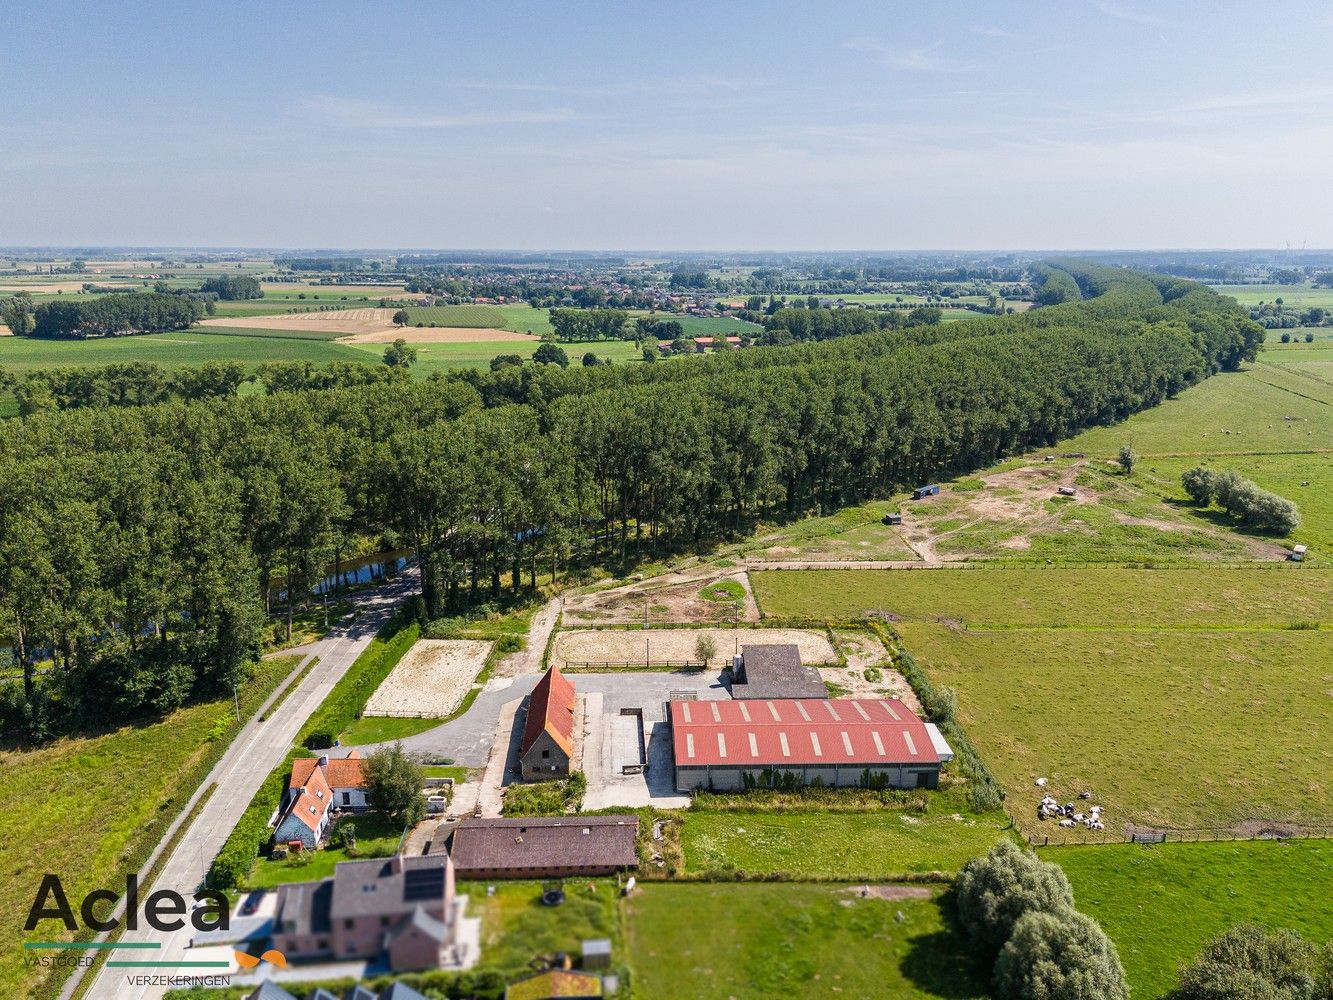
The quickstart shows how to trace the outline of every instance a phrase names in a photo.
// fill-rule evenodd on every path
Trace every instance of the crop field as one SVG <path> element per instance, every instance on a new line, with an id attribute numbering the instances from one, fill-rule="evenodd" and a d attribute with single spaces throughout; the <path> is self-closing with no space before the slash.
<path id="1" fill-rule="evenodd" d="M 61 858 L 65 890 L 72 900 L 97 887 L 123 884 L 126 856 L 135 869 L 164 832 L 174 813 L 202 782 L 211 750 L 220 746 L 212 735 L 215 729 L 229 738 L 228 722 L 234 720 L 231 698 L 183 708 L 156 722 L 89 737 L 64 739 L 31 751 L 0 751 L 0 810 L 6 817 L 5 837 L 0 840 L 0 934 L 15 946 L 0 950 L 0 996 L 25 996 L 33 981 L 16 943 L 24 936 L 21 927 L 41 876 L 52 858 Z M 281 657 L 263 661 L 256 676 L 240 690 L 242 712 L 253 712 L 273 688 L 295 666 L 298 657 Z M 43 922 L 32 939 L 57 939 L 69 936 L 56 922 Z M 71 835 L 71 817 L 76 817 L 77 835 Z"/>
<path id="2" fill-rule="evenodd" d="M 691 809 L 683 818 L 682 837 L 687 872 L 696 873 L 742 871 L 751 874 L 785 873 L 797 878 L 856 877 L 881 880 L 934 871 L 953 872 L 969 859 L 984 853 L 1004 836 L 1008 821 L 1001 813 L 982 815 L 954 811 L 942 800 L 932 800 L 930 812 L 923 814 L 910 810 L 881 810 L 853 813 L 793 811 L 757 812 Z"/>
<path id="3" fill-rule="evenodd" d="M 951 898 L 924 887 L 874 887 L 875 897 L 863 899 L 855 887 L 825 884 L 642 884 L 628 902 L 627 943 L 636 996 L 651 1000 L 671 998 L 804 997 L 853 998 L 892 997 L 899 1000 L 982 998 L 989 995 L 986 975 L 977 967 L 954 927 Z"/>
<path id="4" fill-rule="evenodd" d="M 1288 628 L 1311 620 L 1333 625 L 1333 571 L 1292 564 L 1273 564 L 1271 568 L 1182 568 L 1160 569 L 1041 567 L 915 570 L 809 570 L 752 572 L 750 581 L 766 616 L 843 620 L 880 612 L 915 622 L 957 621 L 970 630 L 980 627 L 1105 628 L 1111 627 Z"/>
<path id="5" fill-rule="evenodd" d="M 1106 811 L 1107 832 L 1120 836 L 1126 823 L 1162 828 L 1228 828 L 1250 836 L 1260 832 L 1259 821 L 1324 825 L 1333 811 L 1333 713 L 1328 712 L 1328 691 L 1333 688 L 1333 632 L 1322 630 L 1057 629 L 964 631 L 941 624 L 902 622 L 896 626 L 903 643 L 934 681 L 956 690 L 961 723 L 1009 795 L 1008 806 L 1026 832 L 1055 839 L 1066 831 L 1036 818 L 1039 776 L 1049 779 L 1048 792 L 1063 802 L 1090 788 Z M 1101 606 L 1096 587 L 1086 587 L 1082 602 L 1092 614 Z"/>
<path id="6" fill-rule="evenodd" d="M 484 305 L 445 305 L 427 307 L 423 306 L 413 307 L 408 310 L 409 324 L 414 326 L 419 323 L 431 326 L 451 327 L 504 328 L 509 316 L 500 308 Z M 537 313 L 528 306 L 530 312 Z"/>
<path id="7" fill-rule="evenodd" d="M 277 336 L 264 337 L 261 331 L 232 332 L 225 328 L 196 328 L 190 330 L 116 338 L 81 341 L 44 340 L 8 337 L 0 338 L 0 365 L 14 371 L 63 366 L 86 366 L 138 362 L 149 362 L 168 368 L 191 366 L 210 362 L 238 362 L 250 366 L 272 361 L 307 361 L 319 365 L 337 361 L 363 362 L 366 355 L 353 348 L 330 342 L 324 337 L 296 337 L 284 332 Z"/>
<path id="8" fill-rule="evenodd" d="M 1097 919 L 1116 945 L 1135 998 L 1160 998 L 1176 986 L 1179 972 L 1213 936 L 1240 921 L 1256 921 L 1275 928 L 1290 928 L 1319 944 L 1333 939 L 1333 909 L 1326 905 L 1328 886 L 1333 883 L 1333 840 L 1300 840 L 1175 844 L 1147 846 L 1115 845 L 1093 848 L 1072 847 L 1043 849 L 1042 858 L 1060 864 L 1072 884 L 1078 908 Z"/>

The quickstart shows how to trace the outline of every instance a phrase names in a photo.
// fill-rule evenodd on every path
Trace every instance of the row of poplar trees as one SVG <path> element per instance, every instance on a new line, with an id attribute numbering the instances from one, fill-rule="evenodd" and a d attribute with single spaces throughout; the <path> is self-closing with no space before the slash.
<path id="1" fill-rule="evenodd" d="M 13 647 L 12 681 L 0 682 L 0 722 L 12 743 L 170 710 L 194 698 L 214 696 L 249 675 L 265 628 L 291 611 L 268 600 L 281 580 L 299 597 L 321 578 L 330 563 L 386 538 L 412 550 L 420 565 L 425 616 L 440 617 L 577 563 L 617 563 L 705 545 L 764 521 L 824 512 L 1063 439 L 1087 425 L 1118 421 L 1254 354 L 1263 334 L 1232 302 L 1189 282 L 1062 262 L 1087 298 L 1029 313 L 660 363 L 566 369 L 537 365 L 319 389 L 295 388 L 263 395 L 44 412 L 0 424 L 0 639 Z"/>

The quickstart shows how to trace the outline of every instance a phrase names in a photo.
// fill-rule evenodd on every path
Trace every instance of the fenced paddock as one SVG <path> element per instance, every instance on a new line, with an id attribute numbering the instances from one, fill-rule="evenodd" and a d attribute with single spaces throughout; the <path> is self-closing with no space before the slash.
<path id="1" fill-rule="evenodd" d="M 492 646 L 490 641 L 464 640 L 419 640 L 403 657 L 370 698 L 362 715 L 367 716 L 384 716 L 404 718 L 443 718 L 453 712 L 462 701 L 484 664 Z"/>

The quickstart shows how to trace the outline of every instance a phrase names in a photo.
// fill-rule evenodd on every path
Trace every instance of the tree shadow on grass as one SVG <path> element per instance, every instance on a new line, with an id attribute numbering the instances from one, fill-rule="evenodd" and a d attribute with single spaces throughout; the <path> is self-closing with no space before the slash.
<path id="1" fill-rule="evenodd" d="M 937 906 L 945 929 L 914 938 L 901 964 L 902 975 L 925 993 L 948 1000 L 967 1000 L 989 996 L 989 969 L 967 943 L 956 919 L 956 898 L 952 889 L 935 897 L 933 905 Z"/>

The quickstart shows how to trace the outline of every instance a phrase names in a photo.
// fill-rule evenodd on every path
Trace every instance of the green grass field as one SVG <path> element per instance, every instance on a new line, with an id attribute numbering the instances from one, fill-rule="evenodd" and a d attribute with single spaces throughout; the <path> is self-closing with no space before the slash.
<path id="1" fill-rule="evenodd" d="M 234 731 L 233 703 L 229 698 L 193 705 L 142 727 L 127 727 L 102 735 L 61 740 L 31 751 L 0 752 L 0 871 L 0 935 L 9 946 L 0 950 L 0 996 L 27 996 L 36 979 L 23 965 L 19 940 L 67 939 L 69 935 L 57 921 L 44 921 L 35 932 L 25 935 L 21 928 L 43 872 L 60 873 L 68 897 L 78 900 L 95 887 L 123 888 L 126 868 L 136 870 L 184 803 L 193 793 Z M 262 661 L 254 678 L 241 689 L 242 714 L 252 713 L 299 659 L 295 656 Z M 218 741 L 209 737 L 219 722 L 225 735 Z"/>
<path id="2" fill-rule="evenodd" d="M 344 345 L 330 342 L 325 335 L 298 337 L 285 330 L 280 336 L 261 336 L 261 331 L 228 332 L 225 328 L 211 328 L 206 332 L 197 328 L 184 331 L 85 341 L 61 341 L 8 337 L 0 338 L 0 365 L 12 371 L 24 371 L 41 368 L 148 362 L 167 368 L 185 367 L 209 362 L 239 362 L 251 367 L 270 361 L 308 361 L 319 366 L 336 361 L 366 362 L 366 352 Z"/>
<path id="3" fill-rule="evenodd" d="M 505 312 L 501 308 L 484 305 L 445 305 L 426 307 L 413 307 L 408 309 L 409 325 L 415 326 L 420 323 L 430 326 L 449 327 L 494 328 L 503 330 L 510 314 Z M 530 313 L 539 312 L 528 307 Z"/>
<path id="4" fill-rule="evenodd" d="M 468 914 L 482 919 L 482 967 L 498 969 L 511 979 L 532 971 L 531 964 L 535 958 L 553 959 L 558 952 L 579 956 L 582 941 L 592 938 L 610 938 L 613 943 L 612 960 L 617 966 L 625 961 L 618 887 L 612 879 L 580 879 L 566 882 L 566 900 L 559 907 L 548 907 L 541 904 L 542 884 L 537 882 L 459 883 L 456 892 L 469 895 Z"/>
<path id="5" fill-rule="evenodd" d="M 1325 905 L 1333 876 L 1333 841 L 1311 841 L 1169 844 L 1147 847 L 1124 845 L 1090 848 L 1049 848 L 1040 852 L 1045 860 L 1059 863 L 1071 880 L 1078 909 L 1096 918 L 1115 942 L 1135 998 L 1159 998 L 1176 986 L 1179 970 L 1191 961 L 1210 938 L 1238 922 L 1248 920 L 1296 930 L 1318 945 L 1333 939 L 1333 908 Z"/>
<path id="6" fill-rule="evenodd" d="M 1245 828 L 1246 821 L 1268 820 L 1326 825 L 1333 809 L 1333 714 L 1327 707 L 1333 686 L 1333 631 L 1170 631 L 1052 630 L 965 632 L 934 623 L 902 622 L 896 626 L 904 645 L 935 682 L 955 689 L 962 725 L 1009 795 L 1008 806 L 1027 833 L 1059 839 L 1066 833 L 1053 823 L 1036 820 L 1036 777 L 1049 779 L 1048 792 L 1063 802 L 1090 788 L 1106 811 L 1107 835 L 1122 836 L 1126 822 L 1164 828 Z M 1096 587 L 1065 595 L 1094 612 L 1101 605 Z M 1081 827 L 1070 838 L 1085 839 Z"/>
<path id="7" fill-rule="evenodd" d="M 863 617 L 870 612 L 882 611 L 913 621 L 957 620 L 969 628 L 1023 626 L 1050 628 L 1283 627 L 1313 620 L 1333 625 L 1333 571 L 1279 563 L 1267 568 L 1212 569 L 1203 567 L 1160 569 L 1033 567 L 956 570 L 805 570 L 752 572 L 750 580 L 766 616 L 838 620 Z"/>
<path id="8" fill-rule="evenodd" d="M 1241 285 L 1211 285 L 1219 294 L 1232 297 L 1241 304 L 1247 306 L 1257 306 L 1260 302 L 1271 303 L 1281 297 L 1285 306 L 1304 308 L 1319 306 L 1333 309 L 1333 288 L 1316 288 L 1307 282 L 1300 285 L 1257 284 Z"/>
<path id="9" fill-rule="evenodd" d="M 1263 351 L 1259 359 L 1261 364 L 1276 366 L 1305 376 L 1310 379 L 1333 386 L 1333 329 L 1325 328 L 1317 332 L 1316 340 L 1309 344 L 1301 342 L 1284 345 L 1279 343 Z"/>
<path id="10" fill-rule="evenodd" d="M 635 996 L 644 1000 L 675 998 L 835 997 L 844 1000 L 947 998 L 954 1000 L 988 996 L 986 974 L 973 960 L 954 928 L 949 897 L 862 899 L 844 886 L 799 884 L 643 884 L 628 903 L 628 950 Z"/>
<path id="11" fill-rule="evenodd" d="M 880 810 L 860 813 L 707 811 L 691 810 L 684 815 L 682 839 L 688 873 L 743 871 L 752 874 L 786 873 L 798 878 L 850 878 L 885 879 L 935 871 L 955 872 L 966 860 L 984 853 L 1004 836 L 1008 822 L 1002 814 L 964 815 L 942 801 L 932 801 L 930 811 L 923 815 L 909 810 Z"/>

